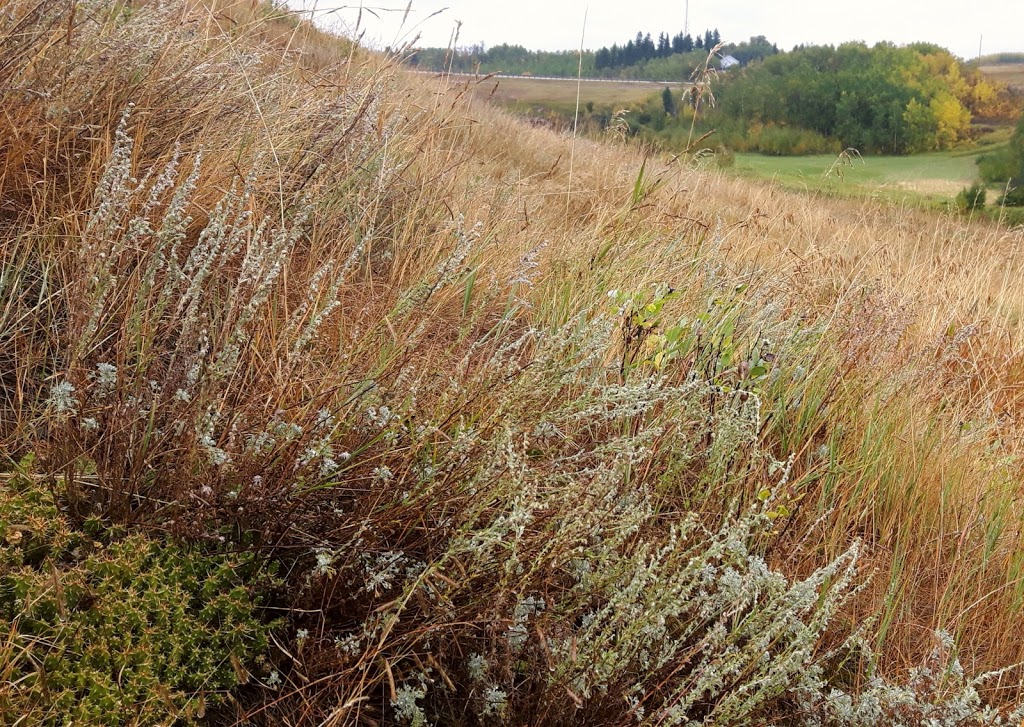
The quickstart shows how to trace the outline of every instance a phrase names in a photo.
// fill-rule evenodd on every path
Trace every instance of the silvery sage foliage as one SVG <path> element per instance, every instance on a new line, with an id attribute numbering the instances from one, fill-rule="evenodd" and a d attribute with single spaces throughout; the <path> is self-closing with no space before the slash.
<path id="1" fill-rule="evenodd" d="M 120 470 L 116 478 L 153 478 L 148 472 L 166 467 L 201 472 L 210 483 L 196 487 L 206 502 L 259 489 L 260 469 L 285 460 L 298 479 L 321 482 L 335 477 L 351 454 L 332 440 L 347 428 L 337 422 L 322 427 L 323 402 L 314 408 L 278 400 L 243 405 L 273 374 L 255 354 L 278 356 L 283 368 L 276 376 L 300 380 L 311 362 L 308 354 L 325 328 L 338 318 L 342 297 L 366 255 L 366 245 L 358 242 L 306 273 L 298 273 L 309 232 L 313 204 L 304 192 L 283 200 L 277 213 L 260 214 L 259 170 L 275 162 L 257 155 L 247 176 L 237 176 L 205 212 L 197 203 L 203 170 L 203 152 L 195 151 L 188 159 L 179 146 L 163 161 L 136 172 L 140 152 L 130 130 L 135 107 L 129 105 L 122 114 L 75 253 L 78 272 L 65 293 L 69 345 L 58 363 L 62 372 L 38 404 L 49 426 L 78 431 L 85 447 L 101 438 L 110 442 L 104 449 L 111 452 L 122 446 L 131 454 L 100 465 Z M 366 118 L 375 112 L 369 107 L 347 141 L 373 130 Z M 334 114 L 353 113 L 350 99 L 335 103 Z M 290 312 L 277 321 L 277 306 Z M 377 153 L 368 147 L 360 153 L 372 158 Z M 195 466 L 187 464 L 186 452 L 195 457 Z M 273 351 L 265 350 L 266 339 L 273 340 Z"/>
<path id="2" fill-rule="evenodd" d="M 615 321 L 599 313 L 548 331 L 528 329 L 511 345 L 494 347 L 480 370 L 503 373 L 507 385 L 493 393 L 488 416 L 447 436 L 447 451 L 434 451 L 434 464 L 443 472 L 447 458 L 457 458 L 461 481 L 446 480 L 466 499 L 447 528 L 453 534 L 430 562 L 402 573 L 393 550 L 382 546 L 375 557 L 361 556 L 348 587 L 388 588 L 390 606 L 366 620 L 360 635 L 347 634 L 342 642 L 379 640 L 380 621 L 408 619 L 401 611 L 418 602 L 433 604 L 411 620 L 419 625 L 410 643 L 395 636 L 396 650 L 432 648 L 420 635 L 460 617 L 478 590 L 509 595 L 495 603 L 472 607 L 488 638 L 478 639 L 462 666 L 470 685 L 469 702 L 481 720 L 494 721 L 517 714 L 523 679 L 548 700 L 571 700 L 570 710 L 607 710 L 609 700 L 643 724 L 744 724 L 790 693 L 815 662 L 821 638 L 846 600 L 858 591 L 859 543 L 804 579 L 792 579 L 768 565 L 758 548 L 773 522 L 761 502 L 715 525 L 692 513 L 666 511 L 658 479 L 637 475 L 664 465 L 666 456 L 697 462 L 708 455 L 692 444 L 710 435 L 723 443 L 753 443 L 747 457 L 773 462 L 771 487 L 784 486 L 792 464 L 757 449 L 758 408 L 749 402 L 724 403 L 718 417 L 699 416 L 709 396 L 729 400 L 710 382 L 693 379 L 677 383 L 657 371 L 622 382 L 608 377 L 607 356 L 616 335 Z M 445 689 L 435 673 L 414 694 L 404 689 L 395 704 L 396 716 L 407 724 L 443 718 L 430 710 Z M 411 485 L 402 502 L 432 497 L 437 484 Z M 455 402 L 474 393 L 461 388 L 448 390 Z M 493 380 L 482 374 L 478 386 Z"/>

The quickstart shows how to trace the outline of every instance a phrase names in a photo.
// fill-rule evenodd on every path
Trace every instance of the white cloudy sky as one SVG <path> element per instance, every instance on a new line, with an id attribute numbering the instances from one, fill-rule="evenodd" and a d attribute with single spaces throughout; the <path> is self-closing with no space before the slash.
<path id="1" fill-rule="evenodd" d="M 293 7 L 311 10 L 325 23 L 352 30 L 359 20 L 368 40 L 384 45 L 397 45 L 420 32 L 420 46 L 446 46 L 457 21 L 462 21 L 459 45 L 511 43 L 546 51 L 579 47 L 585 11 L 587 15 L 585 47 L 596 48 L 627 40 L 640 30 L 653 33 L 683 30 L 685 0 L 412 0 L 411 11 L 403 28 L 401 22 L 409 0 L 364 0 L 360 16 L 360 0 L 288 0 Z M 1024 0 L 722 0 L 690 0 L 690 31 L 694 33 L 717 27 L 725 41 L 740 41 L 761 33 L 786 50 L 799 43 L 835 44 L 848 40 L 909 42 L 924 41 L 937 43 L 966 58 L 977 55 L 980 37 L 984 53 L 1024 50 Z"/>

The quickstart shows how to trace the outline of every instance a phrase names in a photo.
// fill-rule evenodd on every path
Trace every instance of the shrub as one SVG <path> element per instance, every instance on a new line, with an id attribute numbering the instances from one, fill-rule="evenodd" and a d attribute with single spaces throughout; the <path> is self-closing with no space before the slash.
<path id="1" fill-rule="evenodd" d="M 1020 227 L 1024 226 L 1024 208 L 1018 207 L 1006 207 L 994 210 L 993 218 L 1001 221 L 1005 224 L 1011 227 Z"/>
<path id="2" fill-rule="evenodd" d="M 736 162 L 735 153 L 729 148 L 725 146 L 720 146 L 716 148 L 715 155 L 715 163 L 720 168 L 730 168 L 734 167 Z"/>
<path id="3" fill-rule="evenodd" d="M 1002 150 L 997 152 L 989 152 L 978 157 L 977 164 L 982 179 L 993 184 L 1002 184 L 1013 175 L 1014 169 L 1010 155 Z"/>
<path id="4" fill-rule="evenodd" d="M 206 554 L 135 534 L 123 536 L 92 518 L 81 528 L 74 527 L 52 492 L 39 484 L 24 467 L 8 476 L 0 496 L 0 617 L 10 625 L 0 660 L 7 682 L 0 690 L 0 721 L 6 724 L 101 725 L 191 723 L 224 700 L 226 691 L 246 680 L 246 669 L 266 650 L 270 625 L 259 618 L 258 601 L 247 584 L 257 581 L 261 570 L 252 554 Z"/>
<path id="5" fill-rule="evenodd" d="M 1006 147 L 990 153 L 980 158 L 978 163 L 983 179 L 992 183 L 1004 184 L 1008 182 L 1017 188 L 1024 187 L 1024 115 L 1019 121 Z M 1010 197 L 1011 200 L 1024 199 L 1024 192 L 1022 195 Z M 1007 202 L 1006 206 L 1016 206 L 1020 204 Z"/>
<path id="6" fill-rule="evenodd" d="M 1017 186 L 1011 186 L 998 200 L 997 204 L 1001 206 L 1010 207 L 1020 207 L 1024 206 L 1024 184 Z"/>
<path id="7" fill-rule="evenodd" d="M 421 453 L 411 467 L 392 452 L 382 455 L 370 500 L 394 504 L 370 511 L 359 527 L 338 527 L 320 568 L 294 589 L 301 603 L 331 603 L 330 618 L 309 617 L 303 628 L 323 636 L 304 655 L 333 677 L 334 703 L 348 703 L 366 693 L 360 680 L 385 676 L 368 665 L 387 664 L 394 686 L 388 707 L 399 724 L 466 724 L 463 711 L 476 713 L 470 724 L 490 724 L 504 712 L 521 724 L 602 724 L 614 719 L 680 725 L 699 718 L 733 725 L 771 713 L 815 658 L 816 646 L 838 610 L 856 587 L 858 546 L 802 579 L 791 579 L 767 565 L 762 549 L 775 523 L 787 516 L 789 463 L 779 462 L 758 442 L 763 392 L 770 370 L 748 338 L 753 328 L 776 331 L 787 353 L 809 338 L 749 307 L 734 289 L 689 282 L 714 303 L 699 318 L 672 319 L 668 311 L 680 295 L 663 286 L 650 295 L 611 294 L 615 313 L 589 312 L 551 330 L 532 329 L 482 360 L 467 388 L 438 393 L 434 408 L 459 414 L 431 420 L 398 397 L 371 411 L 374 426 L 382 427 L 403 450 Z M 707 521 L 675 504 L 703 493 L 735 502 L 741 513 Z M 726 389 L 711 380 L 750 358 L 742 393 Z M 461 402 L 490 396 L 487 417 L 469 418 Z M 752 495 L 742 482 L 755 471 L 763 474 L 761 494 Z M 410 525 L 394 526 L 399 512 Z"/>
<path id="8" fill-rule="evenodd" d="M 947 727 L 1011 727 L 1024 721 L 1024 705 L 1007 715 L 984 703 L 979 693 L 979 687 L 985 682 L 1004 677 L 1009 670 L 1002 670 L 973 678 L 969 677 L 960 661 L 952 636 L 942 630 L 934 634 L 936 645 L 921 665 L 913 668 L 905 682 L 897 684 L 872 674 L 856 693 L 848 693 L 824 682 L 818 669 L 814 666 L 803 675 L 801 686 L 795 690 L 805 724 L 821 727 L 872 727 L 879 724 L 898 725 L 933 725 Z"/>
<path id="9" fill-rule="evenodd" d="M 964 213 L 972 212 L 984 208 L 986 203 L 987 191 L 984 183 L 980 181 L 962 189 L 957 195 L 954 202 L 956 208 L 959 212 Z"/>
<path id="10" fill-rule="evenodd" d="M 841 150 L 839 142 L 813 131 L 799 128 L 766 125 L 753 127 L 749 132 L 748 143 L 751 149 L 765 154 L 777 156 L 796 156 L 814 154 L 837 153 Z"/>

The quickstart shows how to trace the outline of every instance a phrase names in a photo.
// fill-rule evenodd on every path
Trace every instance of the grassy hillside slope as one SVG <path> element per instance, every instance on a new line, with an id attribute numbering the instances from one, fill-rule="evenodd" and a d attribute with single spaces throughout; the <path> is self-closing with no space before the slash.
<path id="1" fill-rule="evenodd" d="M 1022 230 L 867 201 L 819 200 L 620 146 L 573 139 L 517 121 L 456 84 L 438 87 L 258 3 L 14 0 L 0 15 L 0 478 L 4 490 L 0 606 L 11 625 L 0 649 L 0 715 L 9 722 L 64 724 L 72 704 L 79 724 L 473 725 L 778 724 L 1019 724 L 1024 590 L 1024 390 Z M 63 626 L 74 617 L 130 658 L 111 664 L 83 658 Z M 166 589 L 143 555 L 204 559 Z M 105 620 L 119 603 L 146 603 L 122 630 Z M 192 651 L 205 655 L 199 667 L 169 671 L 158 664 Z M 189 605 L 165 614 L 160 599 Z"/>
<path id="2" fill-rule="evenodd" d="M 994 80 L 998 81 L 1018 90 L 1024 89 L 1024 63 L 1019 62 L 1011 63 L 984 65 L 980 66 L 980 70 L 986 75 Z"/>
<path id="3" fill-rule="evenodd" d="M 623 108 L 635 103 L 640 103 L 665 89 L 665 84 L 636 81 L 578 80 L 570 79 L 518 78 L 494 78 L 476 84 L 475 92 L 479 95 L 502 104 L 528 109 L 532 104 L 547 109 L 553 109 L 563 112 L 575 112 L 578 90 L 582 109 L 589 104 L 604 107 Z"/>

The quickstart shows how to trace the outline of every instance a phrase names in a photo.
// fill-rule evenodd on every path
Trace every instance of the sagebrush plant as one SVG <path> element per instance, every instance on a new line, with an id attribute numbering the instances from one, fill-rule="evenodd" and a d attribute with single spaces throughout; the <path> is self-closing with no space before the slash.
<path id="1" fill-rule="evenodd" d="M 687 464 L 698 474 L 715 449 L 687 443 L 722 437 L 735 453 L 744 438 L 730 416 L 692 415 L 716 401 L 725 411 L 750 405 L 708 382 L 697 367 L 687 383 L 672 385 L 659 371 L 637 374 L 622 384 L 604 357 L 615 348 L 619 311 L 581 318 L 549 332 L 532 330 L 484 361 L 478 385 L 491 387 L 490 414 L 473 422 L 454 421 L 444 437 L 433 427 L 396 427 L 395 440 L 429 458 L 403 481 L 381 480 L 376 498 L 431 515 L 415 532 L 388 536 L 383 524 L 364 520 L 351 541 L 334 544 L 329 569 L 321 569 L 306 586 L 321 599 L 332 593 L 350 594 L 335 622 L 351 626 L 339 633 L 320 622 L 322 659 L 333 659 L 340 688 L 354 688 L 369 665 L 384 657 L 396 716 L 412 724 L 461 719 L 454 705 L 469 704 L 480 721 L 504 711 L 526 721 L 561 723 L 578 719 L 596 723 L 621 710 L 665 724 L 684 724 L 703 712 L 726 724 L 752 717 L 779 698 L 811 659 L 818 639 L 853 585 L 855 549 L 801 583 L 792 583 L 752 552 L 773 521 L 764 503 L 709 530 L 694 513 L 665 511 L 661 471 Z M 356 704 L 359 694 L 344 691 L 336 700 Z M 500 371 L 508 385 L 494 393 L 493 382 Z M 567 715 L 559 695 L 569 695 L 575 704 Z M 757 429 L 759 418 L 747 416 L 743 427 Z M 756 446 L 734 465 L 760 454 Z M 459 504 L 456 510 L 441 510 L 446 500 Z M 384 609 L 368 595 L 388 598 Z M 532 351 L 528 367 L 522 356 L 527 345 Z M 447 398 L 461 409 L 456 389 Z"/>
<path id="2" fill-rule="evenodd" d="M 986 681 L 998 680 L 1005 673 L 995 672 L 972 678 L 967 675 L 960 661 L 951 635 L 942 631 L 934 633 L 935 647 L 923 664 L 912 669 L 904 683 L 891 683 L 872 675 L 855 695 L 825 684 L 818 669 L 812 666 L 803 676 L 803 683 L 797 690 L 801 720 L 810 725 L 868 725 L 887 724 L 905 726 L 926 724 L 959 727 L 970 725 L 1015 725 L 1024 719 L 1024 705 L 1005 716 L 991 705 L 985 705 L 979 693 L 979 687 Z"/>
<path id="3" fill-rule="evenodd" d="M 1020 691 L 1024 650 L 1011 628 L 1024 607 L 1018 417 L 1021 399 L 1015 320 L 1024 302 L 1014 285 L 1016 233 L 978 223 L 792 196 L 620 146 L 579 140 L 569 196 L 566 139 L 480 105 L 467 86 L 407 80 L 393 63 L 272 8 L 244 3 L 17 2 L 0 17 L 0 82 L 11 100 L 1 121 L 0 444 L 12 462 L 30 453 L 69 534 L 104 524 L 122 569 L 112 589 L 175 583 L 190 593 L 193 566 L 225 586 L 246 588 L 229 610 L 252 635 L 237 664 L 215 630 L 199 666 L 175 673 L 178 719 L 257 724 L 725 724 L 927 718 L 954 724 L 1006 722 Z M 55 668 L 99 694 L 109 687 L 108 669 L 59 658 Z M 164 693 L 140 656 L 166 645 L 140 638 L 131 682 Z M 169 609 L 159 632 L 190 639 L 196 613 Z M 111 632 L 121 614 L 84 606 L 77 617 Z M 108 705 L 77 718 L 100 725 L 129 719 Z M 71 709 L 49 692 L 32 707 L 53 716 Z M 87 547 L 73 561 L 76 568 L 107 568 Z M 956 637 L 933 656 L 936 632 Z M 284 586 L 255 574 L 277 569 Z M 7 647 L 4 669 L 23 662 Z M 991 298 L 982 316 L 975 290 Z"/>

